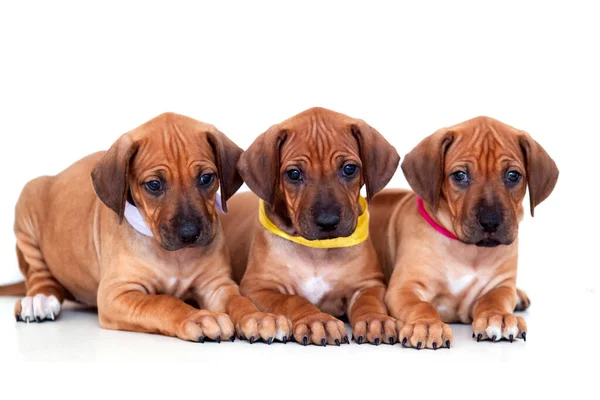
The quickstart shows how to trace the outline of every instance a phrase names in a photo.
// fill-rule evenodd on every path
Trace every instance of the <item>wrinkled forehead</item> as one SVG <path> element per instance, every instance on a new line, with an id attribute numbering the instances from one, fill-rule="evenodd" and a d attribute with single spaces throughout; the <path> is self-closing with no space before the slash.
<path id="1" fill-rule="evenodd" d="M 482 170 L 496 171 L 509 167 L 524 167 L 524 158 L 518 139 L 519 131 L 496 120 L 471 121 L 449 128 L 453 133 L 454 139 L 446 154 L 445 160 L 446 168 L 451 168 L 457 165 L 463 165 L 473 171 Z"/>
<path id="2" fill-rule="evenodd" d="M 286 131 L 287 135 L 280 151 L 280 156 L 282 164 L 291 162 L 302 161 L 313 166 L 322 165 L 336 165 L 340 159 L 351 157 L 359 159 L 359 149 L 358 144 L 351 131 L 350 123 L 334 118 L 326 118 L 316 115 L 312 115 L 287 121 L 280 126 Z"/>
<path id="3" fill-rule="evenodd" d="M 174 174 L 192 173 L 194 169 L 214 167 L 216 161 L 212 147 L 208 141 L 206 131 L 202 129 L 201 124 L 165 123 L 150 126 L 140 133 L 139 146 L 132 164 L 132 172 L 137 173 L 155 169 L 162 169 Z"/>

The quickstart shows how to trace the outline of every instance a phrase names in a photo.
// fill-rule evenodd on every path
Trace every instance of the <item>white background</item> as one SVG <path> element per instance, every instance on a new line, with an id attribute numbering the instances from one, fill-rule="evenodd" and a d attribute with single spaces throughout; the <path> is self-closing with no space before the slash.
<path id="1" fill-rule="evenodd" d="M 591 389 L 597 358 L 599 293 L 597 174 L 600 98 L 600 16 L 591 2 L 375 2 L 174 2 L 154 3 L 2 2 L 0 8 L 0 168 L 3 174 L 0 214 L 0 283 L 19 279 L 12 229 L 14 205 L 25 182 L 37 176 L 57 173 L 86 154 L 109 147 L 118 136 L 164 111 L 175 111 L 215 125 L 244 148 L 271 125 L 313 106 L 321 106 L 364 119 L 388 138 L 404 156 L 419 140 L 438 129 L 478 115 L 492 116 L 529 133 L 543 145 L 562 171 L 555 192 L 521 225 L 519 285 L 528 291 L 533 304 L 528 314 L 529 342 L 474 344 L 468 327 L 455 326 L 456 346 L 451 350 L 418 352 L 400 347 L 350 345 L 339 349 L 242 343 L 195 345 L 149 335 L 102 331 L 93 312 L 66 312 L 56 324 L 16 326 L 12 318 L 13 299 L 0 299 L 0 393 L 43 391 L 45 397 L 136 394 L 206 397 L 317 398 L 340 396 L 424 396 L 505 398 L 545 393 L 593 396 Z M 93 361 L 84 366 L 22 363 L 26 361 Z M 399 171 L 389 186 L 408 187 Z"/>

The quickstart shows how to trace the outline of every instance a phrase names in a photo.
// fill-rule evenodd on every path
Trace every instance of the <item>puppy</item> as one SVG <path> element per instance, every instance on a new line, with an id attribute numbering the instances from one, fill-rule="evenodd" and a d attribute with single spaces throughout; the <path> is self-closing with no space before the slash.
<path id="1" fill-rule="evenodd" d="M 529 186 L 532 217 L 534 208 L 550 195 L 557 181 L 558 170 L 554 162 L 539 144 L 526 133 L 491 118 L 479 117 L 451 127 L 442 129 L 427 138 L 408 154 L 402 164 L 403 171 L 415 193 L 397 190 L 383 192 L 375 198 L 371 206 L 371 231 L 380 261 L 390 279 L 385 300 L 391 315 L 399 320 L 399 339 L 404 345 L 419 348 L 451 347 L 452 332 L 447 322 L 472 323 L 475 338 L 492 340 L 526 338 L 527 328 L 524 319 L 513 315 L 513 310 L 526 308 L 530 300 L 521 292 L 518 298 L 516 287 L 517 265 L 517 226 L 524 216 L 522 201 Z"/>
<path id="2" fill-rule="evenodd" d="M 241 193 L 230 200 L 230 213 L 222 219 L 236 279 L 241 280 L 241 291 L 263 311 L 285 315 L 292 323 L 295 340 L 305 345 L 311 343 L 322 345 L 349 342 L 344 323 L 333 316 L 348 315 L 353 328 L 355 340 L 359 343 L 395 343 L 397 335 L 394 320 L 389 317 L 383 301 L 385 290 L 384 277 L 368 233 L 368 216 L 367 202 L 360 195 L 361 186 L 366 185 L 368 201 L 386 185 L 397 169 L 399 157 L 395 149 L 376 130 L 360 120 L 322 108 L 312 108 L 272 127 L 256 139 L 238 161 L 238 170 L 250 188 L 260 199 L 251 193 Z"/>
<path id="3" fill-rule="evenodd" d="M 157 333 L 192 341 L 234 339 L 235 329 L 240 336 L 272 342 L 275 338 L 285 341 L 291 334 L 289 323 L 285 318 L 262 313 L 247 299 L 241 296 L 238 287 L 232 279 L 230 262 L 216 209 L 218 186 L 223 209 L 227 208 L 226 202 L 243 183 L 235 165 L 243 151 L 214 127 L 178 114 L 166 113 L 123 135 L 109 150 L 88 156 L 56 176 L 37 178 L 26 185 L 16 207 L 15 228 L 19 266 L 26 279 L 27 296 L 17 302 L 15 312 L 17 320 L 29 322 L 55 319 L 59 315 L 63 299 L 73 299 L 98 308 L 100 325 L 104 328 Z M 186 304 L 184 300 L 198 304 L 201 310 Z"/>

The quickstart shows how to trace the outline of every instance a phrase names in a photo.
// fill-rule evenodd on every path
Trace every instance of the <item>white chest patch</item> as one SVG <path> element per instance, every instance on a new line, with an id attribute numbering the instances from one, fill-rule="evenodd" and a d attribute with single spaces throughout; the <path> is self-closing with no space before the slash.
<path id="1" fill-rule="evenodd" d="M 448 276 L 448 285 L 450 290 L 453 295 L 456 295 L 460 293 L 472 282 L 474 278 L 474 274 L 468 274 L 464 275 L 458 279 L 452 279 Z"/>
<path id="2" fill-rule="evenodd" d="M 170 290 L 174 288 L 177 284 L 178 282 L 178 278 L 176 277 L 170 277 L 168 281 L 168 285 Z"/>
<path id="3" fill-rule="evenodd" d="M 301 286 L 302 295 L 312 303 L 316 305 L 320 302 L 324 295 L 330 291 L 331 289 L 330 285 L 320 276 L 315 276 L 305 281 Z"/>

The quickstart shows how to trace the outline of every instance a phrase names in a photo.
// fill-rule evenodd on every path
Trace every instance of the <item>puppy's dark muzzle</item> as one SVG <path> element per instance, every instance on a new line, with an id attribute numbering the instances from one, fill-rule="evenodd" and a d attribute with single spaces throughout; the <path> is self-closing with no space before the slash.
<path id="1" fill-rule="evenodd" d="M 190 247 L 205 246 L 211 243 L 214 238 L 213 226 L 210 222 L 208 223 L 202 218 L 177 218 L 169 225 L 165 225 L 161 230 L 161 234 L 162 244 L 165 249 L 172 251 Z"/>
<path id="2" fill-rule="evenodd" d="M 191 221 L 183 221 L 180 225 L 178 229 L 177 228 L 178 237 L 181 243 L 185 245 L 189 245 L 195 243 L 199 238 L 201 233 L 201 229 L 199 225 Z"/>
<path id="3" fill-rule="evenodd" d="M 505 210 L 501 204 L 495 202 L 490 204 L 482 202 L 473 210 L 471 222 L 463 228 L 464 236 L 461 241 L 468 244 L 474 244 L 479 247 L 496 247 L 500 245 L 509 245 L 514 241 L 515 237 L 513 230 L 514 224 L 510 215 L 506 215 Z"/>
<path id="4" fill-rule="evenodd" d="M 485 233 L 492 233 L 497 232 L 503 222 L 503 214 L 501 210 L 497 207 L 491 206 L 480 206 L 476 217 L 479 225 Z"/>
<path id="5" fill-rule="evenodd" d="M 340 221 L 340 215 L 339 211 L 324 211 L 319 213 L 315 219 L 315 223 L 322 231 L 329 232 L 334 231 L 337 227 Z"/>

